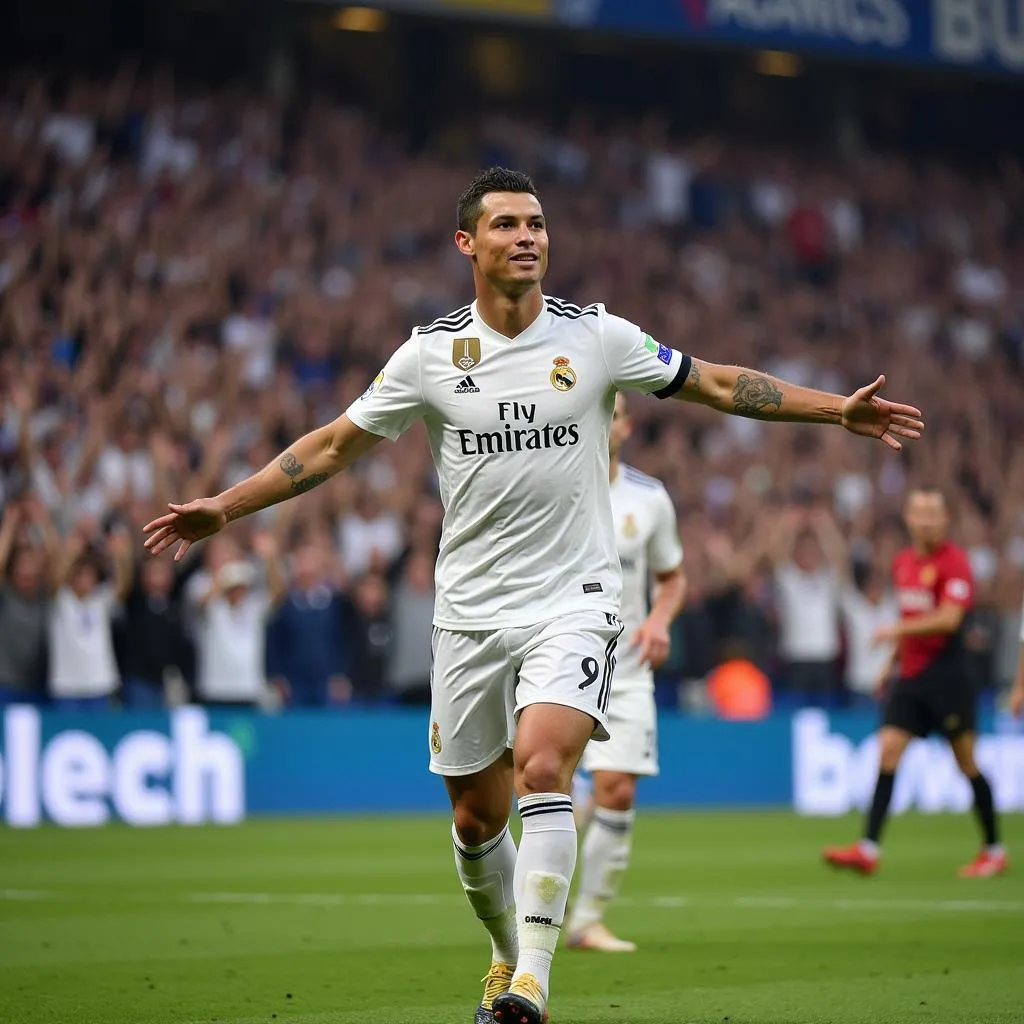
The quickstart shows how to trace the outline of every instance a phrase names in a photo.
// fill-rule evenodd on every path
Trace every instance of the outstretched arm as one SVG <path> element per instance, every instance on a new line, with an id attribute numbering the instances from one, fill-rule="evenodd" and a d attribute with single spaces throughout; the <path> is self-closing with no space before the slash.
<path id="1" fill-rule="evenodd" d="M 153 556 L 180 541 L 174 560 L 180 560 L 192 544 L 217 532 L 227 523 L 310 490 L 348 466 L 382 439 L 380 435 L 363 430 L 342 413 L 336 420 L 301 437 L 282 454 L 257 473 L 213 498 L 200 499 L 184 504 L 169 504 L 170 512 L 146 525 L 142 531 L 150 535 L 144 544 Z"/>
<path id="2" fill-rule="evenodd" d="M 889 402 L 876 396 L 886 381 L 881 375 L 871 384 L 846 397 L 788 383 L 766 374 L 746 368 L 717 364 L 693 358 L 684 386 L 673 396 L 679 400 L 700 403 L 725 413 L 765 420 L 836 424 L 856 434 L 878 438 L 896 451 L 903 447 L 899 438 L 917 439 L 923 428 L 919 410 L 913 407 Z"/>

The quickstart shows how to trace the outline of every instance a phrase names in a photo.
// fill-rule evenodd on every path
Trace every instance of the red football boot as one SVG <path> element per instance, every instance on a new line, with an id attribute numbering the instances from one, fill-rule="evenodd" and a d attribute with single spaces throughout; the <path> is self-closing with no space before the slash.
<path id="1" fill-rule="evenodd" d="M 958 873 L 961 878 L 988 878 L 1003 874 L 1008 869 L 1009 863 L 1005 851 L 991 852 L 984 848 L 971 863 L 960 868 Z"/>
<path id="2" fill-rule="evenodd" d="M 823 852 L 823 859 L 834 868 L 851 870 L 865 876 L 873 874 L 877 870 L 879 863 L 879 858 L 864 851 L 860 843 L 856 843 L 843 847 L 827 847 Z"/>

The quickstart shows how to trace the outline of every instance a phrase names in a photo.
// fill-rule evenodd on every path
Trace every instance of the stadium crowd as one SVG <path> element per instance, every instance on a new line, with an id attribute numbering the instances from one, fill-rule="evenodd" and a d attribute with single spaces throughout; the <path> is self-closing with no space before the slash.
<path id="1" fill-rule="evenodd" d="M 772 678 L 778 697 L 842 702 L 864 696 L 877 674 L 875 625 L 895 613 L 886 592 L 888 564 L 902 537 L 898 510 L 912 481 L 941 481 L 955 513 L 954 535 L 971 552 L 979 603 L 967 626 L 979 686 L 1000 687 L 1012 677 L 1024 569 L 1024 167 L 997 165 L 987 176 L 962 174 L 940 163 L 867 152 L 841 161 L 835 155 L 750 146 L 725 135 L 682 142 L 665 119 L 609 123 L 584 110 L 559 129 L 523 118 L 445 119 L 417 150 L 366 112 L 311 95 L 297 112 L 239 88 L 213 92 L 126 70 L 110 81 L 12 74 L 0 100 L 0 696 L 4 699 L 143 707 L 189 698 L 217 704 L 308 705 L 424 700 L 429 688 L 432 571 L 442 516 L 424 432 L 381 446 L 357 470 L 236 526 L 174 566 L 169 560 L 143 560 L 140 529 L 167 501 L 214 493 L 267 463 L 297 435 L 333 417 L 360 393 L 408 331 L 468 301 L 470 274 L 452 245 L 455 197 L 477 168 L 496 162 L 528 169 L 539 183 L 553 236 L 547 292 L 576 302 L 602 301 L 655 336 L 717 362 L 753 364 L 790 380 L 846 393 L 885 371 L 891 390 L 924 408 L 927 440 L 898 456 L 838 432 L 719 417 L 695 406 L 632 400 L 636 432 L 625 457 L 664 481 L 676 503 L 690 586 L 671 661 L 659 677 L 675 699 L 678 683 L 704 679 L 723 659 L 748 658 Z M 681 688 L 699 704 L 701 686 Z"/>

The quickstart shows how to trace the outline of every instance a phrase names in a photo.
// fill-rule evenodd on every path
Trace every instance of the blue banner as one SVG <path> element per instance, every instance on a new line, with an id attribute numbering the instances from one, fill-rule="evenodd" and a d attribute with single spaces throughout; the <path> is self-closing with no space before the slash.
<path id="1" fill-rule="evenodd" d="M 1006 74 L 1024 74 L 1024 0 L 556 0 L 557 17 L 568 24 L 663 37 L 667 36 L 769 49 L 815 52 L 858 59 L 882 59 L 925 64 L 938 64 Z"/>
<path id="2" fill-rule="evenodd" d="M 24 706 L 5 709 L 0 734 L 0 818 L 13 827 L 35 827 L 47 820 L 66 827 L 100 826 L 114 819 L 138 826 L 241 822 L 247 815 L 446 811 L 447 801 L 441 780 L 427 772 L 429 719 L 419 711 L 292 713 L 276 716 L 185 708 L 167 714 L 60 715 Z M 834 815 L 865 807 L 873 791 L 878 759 L 875 715 L 805 711 L 752 723 L 731 723 L 666 714 L 659 719 L 660 775 L 640 784 L 641 803 L 650 806 L 699 807 L 791 806 L 803 814 Z M 967 811 L 973 798 L 945 743 L 933 741 L 912 744 L 897 776 L 893 810 Z M 1024 810 L 1024 733 L 995 730 L 992 720 L 984 720 L 976 757 L 992 781 L 997 805 L 1003 810 Z"/>

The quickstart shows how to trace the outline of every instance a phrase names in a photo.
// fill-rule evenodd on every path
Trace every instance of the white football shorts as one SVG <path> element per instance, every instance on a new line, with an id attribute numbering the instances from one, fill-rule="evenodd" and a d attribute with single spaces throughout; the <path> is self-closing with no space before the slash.
<path id="1" fill-rule="evenodd" d="M 643 776 L 658 775 L 657 734 L 657 717 L 651 677 L 645 679 L 614 679 L 608 714 L 609 741 L 600 744 L 588 743 L 580 763 L 586 771 L 611 771 Z"/>
<path id="2" fill-rule="evenodd" d="M 594 740 L 608 739 L 607 707 L 610 699 L 616 647 L 624 625 L 617 616 L 601 611 L 578 611 L 530 626 L 463 632 L 434 627 L 432 638 L 431 720 L 429 725 L 430 771 L 447 776 L 468 775 L 486 768 L 514 744 L 516 724 L 523 708 L 542 702 L 577 708 L 595 718 Z"/>

